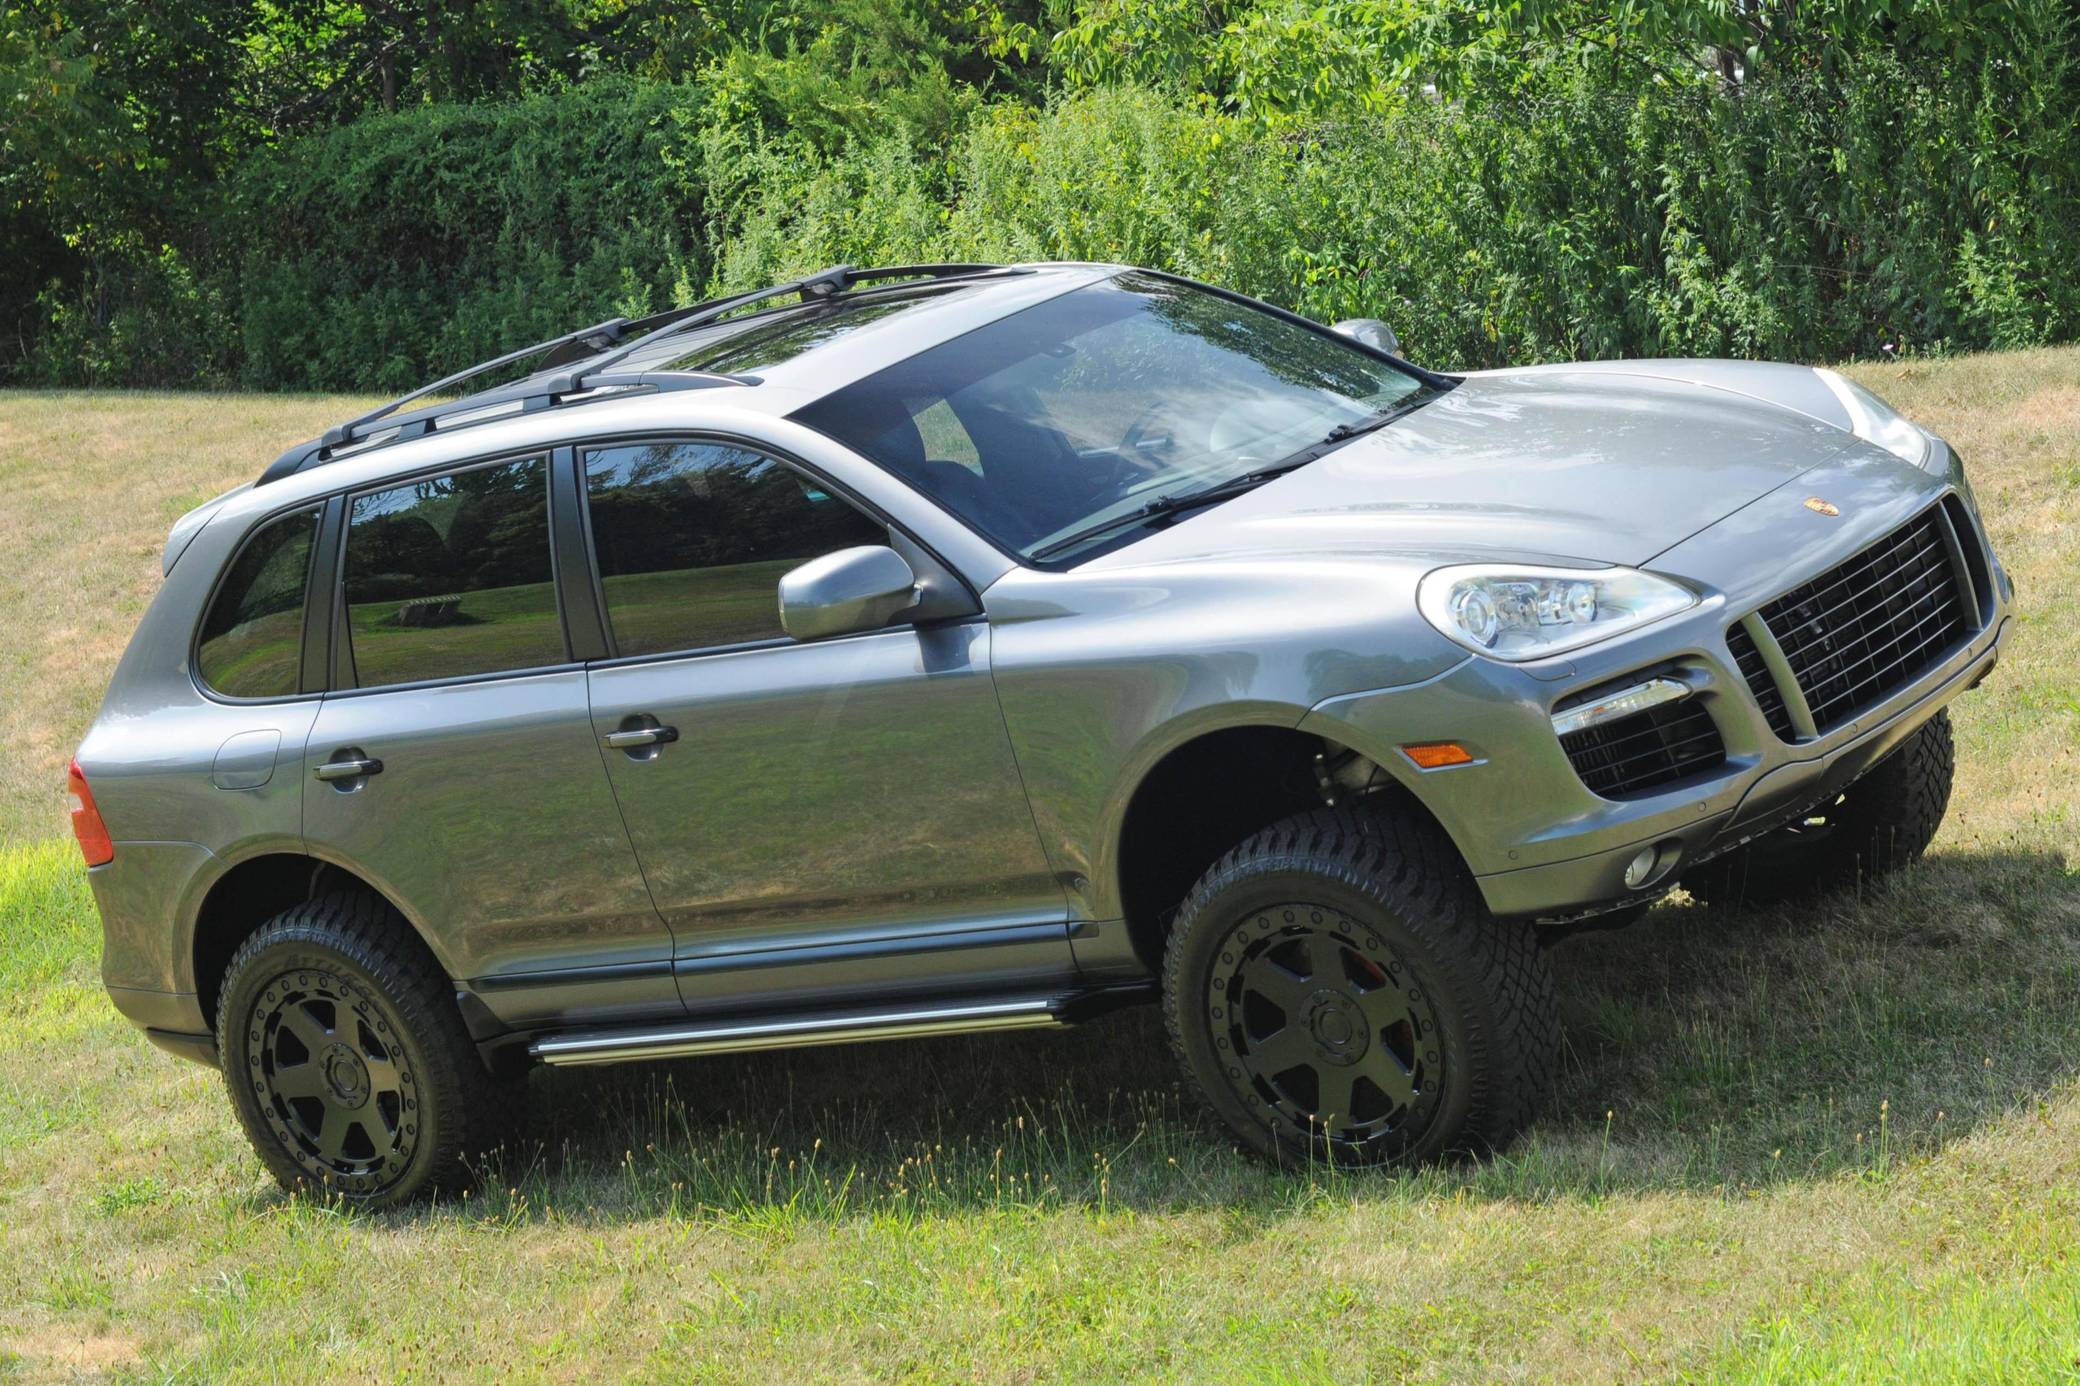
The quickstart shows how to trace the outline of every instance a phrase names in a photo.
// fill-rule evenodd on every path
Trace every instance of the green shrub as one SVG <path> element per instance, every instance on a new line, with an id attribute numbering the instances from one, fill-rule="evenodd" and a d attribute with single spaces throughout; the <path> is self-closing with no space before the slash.
<path id="1" fill-rule="evenodd" d="M 198 269 L 194 259 L 172 246 L 148 246 L 135 237 L 125 237 L 96 260 L 83 282 L 69 291 L 53 285 L 35 299 L 40 330 L 27 340 L 21 374 L 31 383 L 169 387 L 226 384 L 235 360 L 235 318 L 218 278 Z"/>
<path id="2" fill-rule="evenodd" d="M 701 186 L 674 115 L 695 98 L 683 87 L 605 81 L 503 104 L 435 106 L 363 119 L 324 136 L 295 141 L 245 164 L 215 216 L 241 327 L 240 382 L 254 388 L 407 389 L 435 373 L 617 313 L 642 313 L 669 306 L 675 285 L 705 279 Z"/>
<path id="3" fill-rule="evenodd" d="M 1810 359 L 1873 355 L 1886 343 L 1923 350 L 2046 343 L 2080 333 L 2080 282 L 2071 209 L 2080 193 L 2073 110 L 2049 104 L 2019 117 L 1997 70 L 1959 87 L 1879 57 L 1827 82 L 1795 74 L 1730 100 L 1692 86 L 1624 91 L 1610 71 L 1570 70 L 1472 110 L 1427 101 L 1381 116 L 1268 129 L 1142 91 L 1094 91 L 1041 110 L 999 105 L 971 126 L 943 170 L 880 145 L 826 155 L 770 152 L 710 226 L 731 289 L 840 261 L 1087 258 L 1149 264 L 1227 284 L 1321 318 L 1386 316 L 1412 352 L 1432 362 L 1470 367 L 1589 357 L 1716 354 Z M 2044 75 L 2056 87 L 2069 63 Z"/>
<path id="4" fill-rule="evenodd" d="M 2080 334 L 2080 80 L 2074 23 L 2055 8 L 2025 6 L 2031 19 L 2004 43 L 1907 61 L 1885 47 L 1768 67 L 1731 94 L 1708 80 L 1643 80 L 1640 62 L 1622 52 L 1529 66 L 1464 103 L 1422 98 L 1336 117 L 1272 121 L 1170 91 L 1094 87 L 1047 103 L 939 101 L 927 62 L 878 118 L 858 74 L 835 83 L 819 118 L 789 125 L 786 105 L 812 86 L 814 44 L 712 68 L 705 85 L 600 80 L 511 103 L 417 107 L 293 141 L 244 163 L 180 250 L 141 246 L 69 297 L 46 295 L 31 373 L 48 380 L 355 390 L 400 389 L 535 338 L 847 261 L 1094 259 L 1153 265 L 1220 282 L 1321 318 L 1385 316 L 1421 360 L 1462 368 L 1580 357 L 1722 355 L 1807 359 L 2046 343 Z"/>

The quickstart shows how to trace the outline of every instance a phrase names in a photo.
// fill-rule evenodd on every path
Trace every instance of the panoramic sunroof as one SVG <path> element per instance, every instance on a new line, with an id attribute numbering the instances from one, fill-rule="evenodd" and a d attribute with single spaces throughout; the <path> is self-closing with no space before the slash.
<path id="1" fill-rule="evenodd" d="M 646 360 L 631 358 L 621 369 L 753 373 L 776 366 L 823 346 L 859 328 L 896 315 L 929 300 L 962 290 L 958 286 L 933 284 L 863 295 L 841 296 L 828 303 L 811 303 L 722 322 L 659 344 L 660 357 Z"/>

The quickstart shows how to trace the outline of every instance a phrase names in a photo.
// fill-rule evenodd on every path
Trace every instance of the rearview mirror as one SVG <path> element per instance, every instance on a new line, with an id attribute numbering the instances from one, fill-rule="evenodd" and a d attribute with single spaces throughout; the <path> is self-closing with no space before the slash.
<path id="1" fill-rule="evenodd" d="M 781 625 L 789 636 L 803 641 L 881 628 L 915 602 L 917 577 L 907 562 L 890 547 L 869 545 L 838 550 L 798 566 L 782 577 L 778 588 Z"/>
<path id="2" fill-rule="evenodd" d="M 1385 321 L 1374 318 L 1353 318 L 1335 323 L 1331 330 L 1351 338 L 1374 349 L 1398 356 L 1400 349 L 1397 336 Z"/>

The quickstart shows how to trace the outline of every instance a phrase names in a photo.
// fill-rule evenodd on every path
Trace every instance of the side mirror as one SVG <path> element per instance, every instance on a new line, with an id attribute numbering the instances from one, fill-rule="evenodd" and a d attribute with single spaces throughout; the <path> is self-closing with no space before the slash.
<path id="1" fill-rule="evenodd" d="M 778 588 L 781 625 L 789 636 L 803 641 L 882 628 L 897 614 L 915 603 L 917 579 L 909 564 L 890 547 L 862 546 L 835 551 L 800 565 L 782 576 Z"/>
<path id="2" fill-rule="evenodd" d="M 1394 355 L 1400 355 L 1400 346 L 1396 335 L 1385 321 L 1374 318 L 1355 318 L 1341 321 L 1333 325 L 1331 330 L 1378 350 Z"/>

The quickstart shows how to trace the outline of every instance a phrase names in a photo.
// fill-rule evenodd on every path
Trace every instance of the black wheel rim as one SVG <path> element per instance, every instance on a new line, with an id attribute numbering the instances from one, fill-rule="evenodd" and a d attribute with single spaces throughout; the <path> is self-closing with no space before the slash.
<path id="1" fill-rule="evenodd" d="M 415 1147 L 419 1121 L 415 1077 L 392 1018 L 353 982 L 323 969 L 300 969 L 279 975 L 258 997 L 249 1023 L 246 1046 L 249 1072 L 262 1114 L 280 1145 L 314 1181 L 359 1194 L 378 1192 L 404 1175 Z"/>
<path id="2" fill-rule="evenodd" d="M 1414 969 L 1373 930 L 1340 910 L 1297 902 L 1259 911 L 1241 923 L 1223 944 L 1211 978 L 1210 1013 L 1217 1055 L 1230 1084 L 1244 1101 L 1261 1107 L 1288 1134 L 1321 1149 L 1370 1161 L 1391 1157 L 1417 1143 L 1434 1123 L 1442 1097 L 1446 1058 L 1442 1030 L 1428 990 Z"/>

